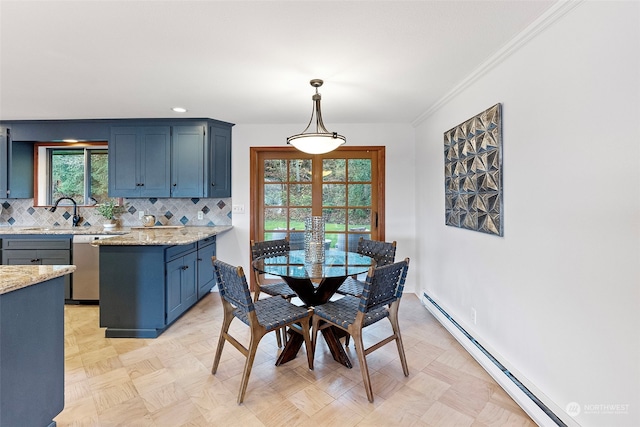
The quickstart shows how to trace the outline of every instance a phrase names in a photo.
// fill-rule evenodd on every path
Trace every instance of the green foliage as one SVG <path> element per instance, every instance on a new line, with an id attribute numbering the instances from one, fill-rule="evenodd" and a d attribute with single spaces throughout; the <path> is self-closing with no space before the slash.
<path id="1" fill-rule="evenodd" d="M 117 215 L 119 215 L 125 211 L 125 206 L 118 205 L 115 200 L 110 199 L 103 203 L 96 205 L 96 211 L 106 219 L 111 220 L 115 219 Z"/>

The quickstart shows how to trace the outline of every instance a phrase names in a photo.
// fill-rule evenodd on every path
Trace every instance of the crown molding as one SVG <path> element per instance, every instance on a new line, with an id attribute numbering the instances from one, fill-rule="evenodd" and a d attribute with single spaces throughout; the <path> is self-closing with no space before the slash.
<path id="1" fill-rule="evenodd" d="M 428 109 L 411 122 L 412 127 L 417 127 L 429 117 L 445 105 L 451 100 L 496 66 L 504 61 L 514 53 L 556 21 L 585 0 L 560 0 L 548 9 L 537 19 L 512 39 L 503 47 L 481 64 L 465 78 L 455 86 L 445 95 L 437 101 Z"/>

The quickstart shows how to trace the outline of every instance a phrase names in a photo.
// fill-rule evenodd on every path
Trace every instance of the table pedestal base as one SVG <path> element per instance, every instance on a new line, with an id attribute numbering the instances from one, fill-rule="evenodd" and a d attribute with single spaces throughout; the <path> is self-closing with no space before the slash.
<path id="1" fill-rule="evenodd" d="M 303 302 L 308 306 L 320 305 L 327 302 L 345 280 L 347 276 L 323 278 L 317 287 L 314 287 L 310 279 L 304 278 L 295 278 L 283 276 L 285 281 L 296 293 Z M 344 335 L 340 329 L 332 327 L 321 329 L 323 337 L 327 344 L 335 360 L 348 368 L 352 368 L 352 365 L 342 345 L 339 340 L 340 336 Z M 282 352 L 276 362 L 276 366 L 283 364 L 295 358 L 304 341 L 299 325 L 295 325 L 296 327 L 288 330 L 289 338 Z"/>

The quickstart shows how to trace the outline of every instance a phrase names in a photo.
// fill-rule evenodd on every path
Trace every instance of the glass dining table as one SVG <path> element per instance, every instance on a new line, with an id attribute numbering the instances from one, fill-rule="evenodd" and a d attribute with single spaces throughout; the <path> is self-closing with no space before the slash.
<path id="1" fill-rule="evenodd" d="M 281 277 L 298 296 L 303 303 L 309 307 L 324 304 L 334 295 L 336 291 L 348 276 L 356 275 L 366 272 L 372 264 L 373 259 L 367 256 L 356 253 L 330 249 L 325 251 L 324 262 L 305 262 L 305 250 L 291 250 L 286 255 L 261 257 L 254 260 L 252 264 L 253 268 L 262 273 Z M 339 339 L 343 332 L 336 328 L 324 328 L 321 332 L 335 360 L 351 369 L 352 365 Z M 277 366 L 294 359 L 303 343 L 302 335 L 293 329 L 289 331 L 289 339 L 276 363 Z"/>

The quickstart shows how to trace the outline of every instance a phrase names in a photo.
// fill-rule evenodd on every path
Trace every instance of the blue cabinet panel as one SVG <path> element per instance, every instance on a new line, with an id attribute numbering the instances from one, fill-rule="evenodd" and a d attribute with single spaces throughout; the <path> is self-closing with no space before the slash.
<path id="1" fill-rule="evenodd" d="M 209 133 L 208 181 L 207 183 L 206 196 L 220 198 L 227 197 L 231 197 L 231 127 L 219 125 L 211 125 Z"/>
<path id="2" fill-rule="evenodd" d="M 130 127 L 121 127 L 117 126 L 112 128 L 111 137 L 109 144 L 109 197 L 170 197 L 170 128 L 166 126 Z"/>
<path id="3" fill-rule="evenodd" d="M 174 126 L 172 129 L 171 182 L 171 197 L 203 197 L 204 173 L 204 126 Z"/>

